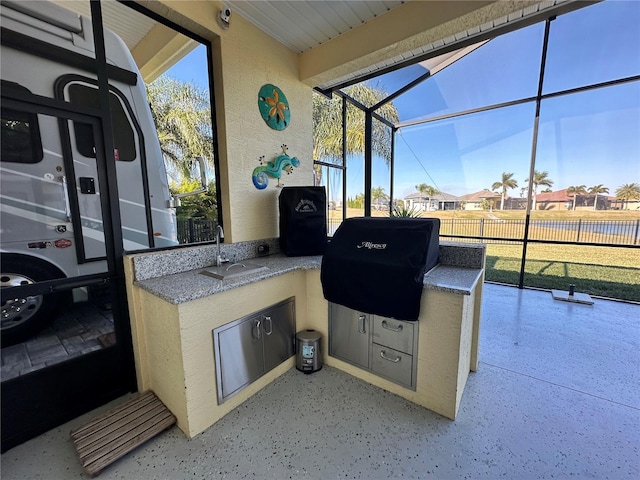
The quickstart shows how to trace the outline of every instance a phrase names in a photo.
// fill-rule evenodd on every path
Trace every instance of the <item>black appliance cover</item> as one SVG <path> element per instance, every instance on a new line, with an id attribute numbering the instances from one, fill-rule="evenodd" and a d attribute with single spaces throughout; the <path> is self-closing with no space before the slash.
<path id="1" fill-rule="evenodd" d="M 327 300 L 363 312 L 404 320 L 418 320 L 424 274 L 438 263 L 440 221 L 436 218 L 387 218 L 363 217 L 344 220 L 335 233 L 322 260 L 321 271 L 321 281 L 324 295 Z"/>
<path id="2" fill-rule="evenodd" d="M 282 252 L 287 256 L 320 255 L 325 252 L 327 243 L 326 208 L 326 196 L 325 187 L 283 187 L 279 197 L 279 221 L 280 247 Z"/>

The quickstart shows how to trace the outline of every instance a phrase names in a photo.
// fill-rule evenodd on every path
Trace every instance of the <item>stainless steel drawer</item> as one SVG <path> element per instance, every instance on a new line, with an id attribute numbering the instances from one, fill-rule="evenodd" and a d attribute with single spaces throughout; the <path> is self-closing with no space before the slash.
<path id="1" fill-rule="evenodd" d="M 413 354 L 413 343 L 414 327 L 413 323 L 377 316 L 374 316 L 373 333 L 373 342 L 383 346 L 389 347 L 409 354 Z"/>
<path id="2" fill-rule="evenodd" d="M 372 371 L 391 380 L 404 385 L 411 386 L 412 384 L 413 356 L 404 353 L 381 345 L 372 344 L 372 357 L 371 361 L 372 367 Z"/>

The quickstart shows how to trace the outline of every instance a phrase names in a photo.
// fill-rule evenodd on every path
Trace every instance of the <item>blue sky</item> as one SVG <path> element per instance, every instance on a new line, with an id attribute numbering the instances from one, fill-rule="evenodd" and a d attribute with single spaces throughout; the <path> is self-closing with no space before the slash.
<path id="1" fill-rule="evenodd" d="M 396 139 L 395 195 L 400 196 L 412 193 L 417 183 L 427 183 L 456 196 L 488 188 L 506 172 L 512 173 L 522 188 L 529 173 L 535 111 L 535 102 L 404 129 Z M 583 184 L 590 186 L 604 183 L 612 195 L 622 183 L 640 182 L 640 82 L 636 82 L 547 100 L 542 102 L 536 158 L 536 170 L 548 171 L 556 189 Z M 402 121 L 439 115 L 535 96 L 538 82 L 544 24 L 536 24 L 495 39 L 395 100 Z M 609 1 L 558 18 L 552 22 L 543 93 L 548 93 L 640 74 L 640 2 Z M 405 82 L 399 73 L 378 79 L 377 84 L 393 92 Z M 413 78 L 417 73 L 409 71 L 405 76 Z M 384 179 L 384 174 L 380 168 L 377 177 Z"/>
<path id="2" fill-rule="evenodd" d="M 395 173 L 395 197 L 402 197 L 414 191 L 417 184 L 426 183 L 446 192 L 459 195 L 488 188 L 506 172 L 513 173 L 520 187 L 524 187 L 531 157 L 535 102 L 402 129 L 396 140 Z M 536 160 L 536 170 L 548 171 L 556 189 L 583 184 L 589 186 L 604 184 L 612 195 L 621 184 L 640 181 L 640 82 L 635 82 L 546 100 L 542 102 Z M 494 39 L 395 100 L 401 121 L 440 115 L 535 96 L 537 91 L 544 25 L 540 23 Z M 602 3 L 559 17 L 552 22 L 543 94 L 640 74 L 640 1 L 608 0 Z M 206 50 L 200 46 L 168 72 L 172 77 L 207 85 Z M 377 85 L 392 93 L 425 70 L 416 65 L 374 80 Z M 350 158 L 348 166 L 348 197 L 363 191 L 362 158 Z M 389 171 L 383 161 L 374 160 L 373 187 L 382 186 L 389 193 Z M 520 194 L 519 189 L 509 192 L 515 196 Z"/>
<path id="3" fill-rule="evenodd" d="M 203 45 L 199 45 L 187 55 L 179 62 L 167 71 L 166 74 L 179 80 L 194 83 L 202 88 L 208 88 L 208 79 L 207 62 L 206 49 Z"/>

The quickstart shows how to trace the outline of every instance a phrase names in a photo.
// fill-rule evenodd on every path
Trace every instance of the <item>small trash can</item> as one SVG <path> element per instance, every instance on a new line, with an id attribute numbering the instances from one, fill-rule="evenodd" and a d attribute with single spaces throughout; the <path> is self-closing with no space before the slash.
<path id="1" fill-rule="evenodd" d="M 322 368 L 321 335 L 314 330 L 309 329 L 301 331 L 296 334 L 296 368 L 306 374 L 312 373 L 321 369 Z"/>

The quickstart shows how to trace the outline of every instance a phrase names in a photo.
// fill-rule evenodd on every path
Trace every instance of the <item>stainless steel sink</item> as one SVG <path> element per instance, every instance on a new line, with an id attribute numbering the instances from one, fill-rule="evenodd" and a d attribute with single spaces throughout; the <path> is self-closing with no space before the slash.
<path id="1" fill-rule="evenodd" d="M 255 273 L 269 269 L 267 267 L 257 264 L 243 261 L 229 264 L 224 264 L 218 267 L 210 267 L 203 270 L 200 273 L 222 280 L 232 278 L 234 278 L 246 275 L 250 273 Z"/>

